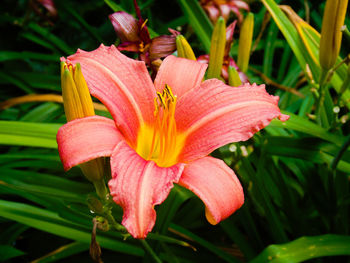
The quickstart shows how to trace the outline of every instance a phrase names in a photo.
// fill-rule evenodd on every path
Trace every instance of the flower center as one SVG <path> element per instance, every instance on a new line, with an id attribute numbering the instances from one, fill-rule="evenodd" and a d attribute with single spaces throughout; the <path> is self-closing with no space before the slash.
<path id="1" fill-rule="evenodd" d="M 140 129 L 138 135 L 136 152 L 146 160 L 152 160 L 156 162 L 159 167 L 168 167 L 177 163 L 177 158 L 182 148 L 183 142 L 182 136 L 177 133 L 175 118 L 175 111 L 177 99 L 176 95 L 173 94 L 169 85 L 165 85 L 163 92 L 157 92 L 157 96 L 154 100 L 154 104 L 155 108 L 154 113 L 154 122 L 153 126 L 147 125 L 143 125 Z"/>

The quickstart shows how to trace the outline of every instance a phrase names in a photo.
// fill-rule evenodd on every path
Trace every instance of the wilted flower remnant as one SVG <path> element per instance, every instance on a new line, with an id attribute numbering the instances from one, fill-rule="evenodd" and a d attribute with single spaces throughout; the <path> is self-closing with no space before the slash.
<path id="1" fill-rule="evenodd" d="M 58 14 L 57 9 L 55 5 L 53 0 L 33 0 L 29 1 L 29 4 L 36 14 L 41 17 L 47 22 L 52 25 L 53 25 L 53 21 L 57 18 Z"/>
<path id="2" fill-rule="evenodd" d="M 175 39 L 178 31 L 171 30 L 172 35 L 162 35 L 151 39 L 146 23 L 148 23 L 141 16 L 141 14 L 136 2 L 134 0 L 136 12 L 138 16 L 138 21 L 131 15 L 122 11 L 111 14 L 109 17 L 116 32 L 121 41 L 117 48 L 121 51 L 128 51 L 140 54 L 139 55 L 139 59 L 145 62 L 147 66 L 151 67 L 155 72 L 161 62 L 159 58 L 163 58 L 173 53 L 176 49 Z"/>
<path id="3" fill-rule="evenodd" d="M 216 22 L 219 17 L 221 16 L 227 21 L 231 12 L 236 16 L 239 22 L 242 22 L 243 18 L 243 16 L 240 11 L 242 9 L 248 11 L 250 10 L 249 5 L 243 0 L 201 0 L 200 3 L 203 8 L 207 13 L 211 21 Z"/>
<path id="4" fill-rule="evenodd" d="M 228 217 L 244 203 L 243 190 L 233 171 L 220 160 L 207 155 L 219 147 L 231 142 L 246 140 L 276 117 L 287 121 L 288 116 L 281 114 L 277 104 L 279 99 L 266 93 L 264 86 L 246 85 L 237 88 L 228 86 L 216 79 L 202 81 L 207 66 L 192 60 L 168 56 L 163 62 L 153 83 L 143 62 L 130 59 L 119 52 L 115 46 L 109 47 L 102 46 L 93 52 L 80 51 L 64 60 L 69 64 L 80 63 L 91 94 L 99 99 L 109 110 L 114 120 L 99 116 L 92 116 L 74 120 L 61 127 L 57 135 L 60 156 L 65 170 L 82 163 L 103 156 L 110 156 L 112 178 L 109 182 L 109 187 L 113 200 L 123 208 L 124 214 L 122 223 L 134 238 L 144 238 L 153 228 L 156 217 L 154 206 L 164 202 L 175 182 L 191 190 L 201 198 L 206 206 L 206 217 L 210 223 L 215 224 Z"/>

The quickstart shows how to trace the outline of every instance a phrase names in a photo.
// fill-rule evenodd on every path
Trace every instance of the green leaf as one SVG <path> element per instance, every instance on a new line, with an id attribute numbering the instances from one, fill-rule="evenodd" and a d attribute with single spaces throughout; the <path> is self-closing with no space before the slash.
<path id="1" fill-rule="evenodd" d="M 338 151 L 338 147 L 332 147 L 332 144 L 325 143 L 319 139 L 313 138 L 303 138 L 301 139 L 285 137 L 271 137 L 267 139 L 266 149 L 267 153 L 274 155 L 282 156 L 286 156 L 290 157 L 299 158 L 303 160 L 308 160 L 315 163 L 326 163 L 330 168 L 331 163 Z M 344 160 L 339 161 L 337 169 L 346 173 L 350 173 L 350 162 L 346 161 L 344 157 Z M 350 153 L 348 152 L 347 156 L 350 156 Z"/>
<path id="2" fill-rule="evenodd" d="M 0 245 L 0 261 L 2 262 L 25 254 L 25 253 L 11 246 L 7 245 Z"/>
<path id="3" fill-rule="evenodd" d="M 125 11 L 121 8 L 122 7 L 114 2 L 115 1 L 109 0 L 104 0 L 104 1 L 114 12 L 123 11 Z"/>
<path id="4" fill-rule="evenodd" d="M 320 257 L 327 256 L 350 255 L 350 236 L 333 235 L 329 234 L 325 235 L 310 237 L 302 237 L 291 242 L 283 244 L 277 245 L 271 245 L 266 248 L 262 253 L 250 262 L 251 263 L 269 262 L 270 263 L 285 263 L 295 262 L 293 263 L 302 262 L 314 258 Z"/>
<path id="5" fill-rule="evenodd" d="M 20 118 L 21 121 L 36 122 L 47 122 L 52 121 L 59 116 L 63 114 L 63 107 L 60 107 L 62 106 L 55 103 L 47 102 L 41 104 L 30 111 Z"/>
<path id="6" fill-rule="evenodd" d="M 37 52 L 21 51 L 23 52 L 7 51 L 0 51 L 0 62 L 11 60 L 25 60 L 29 59 L 46 61 L 50 62 L 58 62 L 60 58 L 60 56 L 58 55 L 53 55 L 45 54 Z"/>
<path id="7" fill-rule="evenodd" d="M 35 32 L 40 35 L 49 42 L 50 42 L 53 44 L 60 50 L 67 54 L 71 54 L 74 53 L 74 49 L 73 49 L 64 41 L 49 31 L 49 30 L 34 23 L 30 23 L 29 25 L 28 23 L 28 27 Z"/>
<path id="8" fill-rule="evenodd" d="M 88 24 L 85 20 L 74 8 L 70 6 L 69 2 L 65 2 L 62 6 L 70 15 L 71 17 L 75 18 L 78 23 L 94 38 L 96 39 L 97 43 L 101 43 L 103 42 L 101 37 L 97 34 L 96 30 Z M 69 52 L 66 54 L 71 54 L 75 52 Z M 55 42 L 57 43 L 58 39 L 56 39 Z M 69 51 L 69 49 L 66 49 L 66 51 Z"/>
<path id="9" fill-rule="evenodd" d="M 62 246 L 53 251 L 46 255 L 35 260 L 33 261 L 36 263 L 44 263 L 55 262 L 61 259 L 67 258 L 68 257 L 72 255 L 80 253 L 80 252 L 89 250 L 89 245 L 88 243 L 74 242 L 67 245 Z"/>
<path id="10" fill-rule="evenodd" d="M 187 17 L 190 24 L 193 27 L 194 31 L 197 35 L 203 45 L 204 48 L 207 54 L 210 50 L 211 37 L 213 30 L 213 26 L 204 11 L 199 4 L 200 3 L 196 0 L 178 0 L 178 2 L 184 13 Z"/>
<path id="11" fill-rule="evenodd" d="M 70 222 L 59 217 L 56 213 L 29 205 L 10 201 L 0 200 L 0 213 L 2 217 L 7 218 L 52 234 L 89 244 L 91 239 L 91 230 Z M 106 233 L 98 233 L 97 240 L 101 246 L 112 250 L 135 256 L 144 256 L 144 251 L 139 247 L 117 240 L 116 237 L 112 237 Z"/>
<path id="12" fill-rule="evenodd" d="M 37 195 L 42 196 L 53 197 L 62 200 L 67 200 L 80 202 L 85 203 L 86 199 L 86 195 L 93 190 L 93 189 L 84 184 L 75 182 L 64 178 L 47 174 L 28 171 L 24 171 L 11 169 L 1 168 L 0 183 L 2 187 L 6 187 L 20 191 Z"/>
<path id="13" fill-rule="evenodd" d="M 287 16 L 275 2 L 274 0 L 261 0 L 270 13 L 275 22 L 286 39 L 289 45 L 293 51 L 302 69 L 305 73 L 308 64 L 315 80 L 318 81 L 320 73 L 320 67 L 317 63 L 319 42 L 319 34 L 310 26 L 304 22 L 297 29 Z M 343 65 L 339 70 L 337 70 L 331 81 L 332 84 L 337 91 L 339 91 L 341 87 L 342 81 L 345 77 L 346 71 L 346 66 Z M 349 90 L 343 93 L 344 101 L 347 101 L 347 105 L 350 109 L 350 92 Z M 339 57 L 337 62 L 342 61 Z"/>
<path id="14" fill-rule="evenodd" d="M 209 242 L 202 238 L 196 235 L 184 228 L 178 225 L 172 224 L 171 223 L 171 228 L 172 228 L 177 231 L 192 239 L 210 251 L 215 254 L 226 262 L 239 263 L 238 259 L 235 258 L 225 252 Z"/>
<path id="15" fill-rule="evenodd" d="M 59 128 L 62 124 L 51 124 L 35 123 L 31 123 L 12 121 L 0 121 L 0 144 L 13 145 L 19 145 L 37 147 L 53 148 L 57 148 L 56 135 Z"/>
<path id="16" fill-rule="evenodd" d="M 282 122 L 278 120 L 272 120 L 270 125 L 267 127 L 276 127 L 289 129 L 297 131 L 326 140 L 340 146 L 344 143 L 345 139 L 345 137 L 341 135 L 337 135 L 330 133 L 325 129 L 314 123 L 304 118 L 298 116 L 289 112 L 287 112 L 281 111 L 285 114 L 289 115 L 290 117 L 288 121 L 284 122 Z"/>
<path id="17" fill-rule="evenodd" d="M 225 220 L 220 223 L 220 225 L 233 242 L 238 246 L 243 253 L 246 259 L 252 259 L 256 254 L 253 248 L 246 238 L 240 230 L 232 220 Z"/>
<path id="18" fill-rule="evenodd" d="M 16 86 L 21 89 L 26 93 L 33 93 L 35 92 L 24 83 L 19 79 L 18 79 L 10 74 L 6 72 L 1 72 L 0 70 L 0 78 L 7 83 L 9 83 Z"/>

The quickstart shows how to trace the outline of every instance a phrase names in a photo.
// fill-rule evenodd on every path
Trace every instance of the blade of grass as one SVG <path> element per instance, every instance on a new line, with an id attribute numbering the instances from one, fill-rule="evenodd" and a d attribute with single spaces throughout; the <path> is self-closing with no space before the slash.
<path id="1" fill-rule="evenodd" d="M 4 82 L 4 80 L 8 83 L 16 86 L 22 90 L 26 93 L 28 93 L 30 94 L 35 92 L 24 83 L 20 80 L 16 78 L 5 72 L 1 72 L 0 70 L 0 79 L 1 77 Z"/>
<path id="2" fill-rule="evenodd" d="M 218 256 L 219 257 L 227 262 L 238 263 L 239 263 L 238 259 L 235 258 L 225 252 L 209 242 L 202 238 L 196 235 L 184 228 L 180 226 L 175 224 L 171 224 L 170 227 L 174 230 L 188 237 L 207 249 Z"/>
<path id="3" fill-rule="evenodd" d="M 49 233 L 84 243 L 90 244 L 91 236 L 90 229 L 83 228 L 79 225 L 73 224 L 68 221 L 61 218 L 56 214 L 50 211 L 39 208 L 34 206 L 10 201 L 0 200 L 0 208 L 1 216 L 30 226 Z M 140 247 L 116 240 L 116 238 L 109 237 L 104 233 L 99 233 L 97 240 L 101 246 L 118 252 L 136 256 L 143 256 L 144 252 Z"/>
<path id="4" fill-rule="evenodd" d="M 38 147 L 53 148 L 57 148 L 56 137 L 57 132 L 61 124 L 51 124 L 35 123 L 31 123 L 12 121 L 0 121 L 0 144 L 13 145 L 18 145 Z"/>
<path id="5" fill-rule="evenodd" d="M 88 243 L 74 242 L 60 247 L 44 256 L 30 262 L 33 263 L 46 263 L 55 262 L 76 254 L 80 253 L 80 252 L 89 250 L 89 245 Z"/>
<path id="6" fill-rule="evenodd" d="M 60 57 L 60 55 L 54 55 L 44 54 L 37 52 L 24 51 L 20 52 L 12 51 L 0 51 L 0 62 L 2 62 L 10 60 L 27 60 L 29 59 L 46 61 L 51 62 L 55 62 L 59 61 Z"/>
<path id="7" fill-rule="evenodd" d="M 27 27 L 43 37 L 45 39 L 56 46 L 58 49 L 62 51 L 66 54 L 70 54 L 74 53 L 74 49 L 73 49 L 65 42 L 63 40 L 52 33 L 47 29 L 38 25 L 38 24 L 33 23 L 29 23 Z"/>
<path id="8" fill-rule="evenodd" d="M 310 30 L 311 26 L 308 25 L 308 28 L 304 27 L 300 35 L 294 25 L 289 19 L 286 14 L 284 14 L 280 7 L 276 4 L 274 0 L 262 0 L 263 3 L 268 10 L 287 41 L 298 61 L 302 69 L 306 74 L 306 65 L 308 64 L 312 72 L 313 78 L 316 80 L 318 80 L 320 72 L 320 67 L 316 63 L 314 58 L 316 58 L 317 46 L 319 42 L 317 32 L 314 30 Z M 346 67 L 344 64 L 336 73 L 332 79 L 331 82 L 335 89 L 339 91 L 343 80 L 346 74 Z M 344 92 L 343 97 L 346 102 L 347 107 L 350 108 L 350 90 Z M 305 47 L 303 40 L 307 42 L 307 46 Z M 306 49 L 310 46 L 314 47 L 311 49 Z M 312 54 L 309 53 L 308 50 L 312 50 Z M 340 56 L 337 61 L 337 62 L 341 61 Z"/>
<path id="9" fill-rule="evenodd" d="M 346 255 L 350 255 L 350 236 L 333 235 L 329 234 L 325 235 L 310 237 L 302 237 L 291 242 L 285 244 L 277 245 L 271 245 L 266 248 L 260 255 L 249 263 L 267 262 L 274 263 L 279 263 L 302 262 L 310 259 L 315 258 L 326 256 Z"/>
<path id="10" fill-rule="evenodd" d="M 15 258 L 26 254 L 26 253 L 11 246 L 7 245 L 0 245 L 0 257 L 2 262 L 4 262 L 13 258 Z"/>
<path id="11" fill-rule="evenodd" d="M 103 43 L 103 41 L 101 37 L 97 34 L 96 30 L 89 25 L 85 20 L 74 8 L 70 6 L 69 2 L 65 2 L 65 3 L 61 5 L 71 16 L 75 18 L 78 23 L 84 28 L 85 28 L 88 33 L 95 39 L 96 39 L 97 43 Z M 67 54 L 70 54 L 75 52 L 71 52 Z"/>
<path id="12" fill-rule="evenodd" d="M 308 120 L 291 113 L 287 112 L 282 112 L 290 116 L 289 120 L 285 122 L 283 122 L 276 120 L 272 120 L 272 121 L 269 127 L 277 127 L 289 129 L 297 131 L 326 140 L 340 146 L 344 143 L 345 139 L 345 137 L 340 135 L 337 135 L 327 132 L 327 130 Z"/>
<path id="13" fill-rule="evenodd" d="M 192 26 L 194 31 L 197 35 L 203 45 L 204 49 L 208 54 L 210 50 L 210 48 L 211 37 L 213 30 L 213 26 L 212 24 L 203 10 L 199 4 L 199 2 L 195 0 L 178 0 L 178 2 L 183 11 L 183 12 L 187 17 L 191 26 Z"/>

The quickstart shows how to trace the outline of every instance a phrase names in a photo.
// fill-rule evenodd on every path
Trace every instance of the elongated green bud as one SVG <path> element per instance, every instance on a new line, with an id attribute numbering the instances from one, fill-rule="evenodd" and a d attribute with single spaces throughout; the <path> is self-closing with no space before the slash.
<path id="1" fill-rule="evenodd" d="M 240 32 L 239 42 L 238 53 L 238 57 L 237 64 L 241 71 L 245 73 L 247 71 L 249 63 L 251 47 L 252 45 L 253 32 L 254 28 L 254 17 L 253 13 L 248 13 L 242 24 L 242 26 Z"/>
<path id="2" fill-rule="evenodd" d="M 67 120 L 67 121 L 71 121 L 75 119 L 84 117 L 84 112 L 82 108 L 82 104 L 80 98 L 76 84 L 73 78 L 73 67 L 74 66 L 70 65 L 65 64 L 67 63 L 61 62 L 61 82 L 62 94 L 64 105 L 65 113 Z"/>
<path id="3" fill-rule="evenodd" d="M 183 35 L 178 35 L 176 38 L 176 44 L 178 57 L 187 58 L 187 59 L 196 60 L 195 54 L 194 53 L 190 45 L 186 39 Z"/>
<path id="4" fill-rule="evenodd" d="M 211 40 L 211 44 L 209 58 L 209 62 L 207 74 L 207 79 L 214 78 L 219 78 L 221 74 L 222 65 L 223 65 L 224 56 L 226 40 L 226 28 L 225 21 L 223 17 L 219 17 L 217 21 L 214 28 Z"/>
<path id="5" fill-rule="evenodd" d="M 230 66 L 228 68 L 228 74 L 229 78 L 228 76 L 229 85 L 235 87 L 237 87 L 242 85 L 241 79 L 240 79 L 238 71 L 234 67 Z"/>
<path id="6" fill-rule="evenodd" d="M 320 64 L 324 70 L 328 70 L 333 67 L 339 54 L 341 44 L 342 34 L 341 28 L 344 24 L 345 17 L 347 8 L 348 0 L 327 0 L 325 8 L 323 17 L 321 34 L 320 45 L 320 49 L 319 56 Z"/>
<path id="7" fill-rule="evenodd" d="M 89 90 L 81 70 L 80 64 L 72 65 L 61 61 L 61 84 L 63 101 L 65 112 L 66 117 L 68 122 L 76 119 L 95 115 L 95 113 L 92 100 L 90 95 Z M 88 180 L 94 182 L 98 181 L 102 179 L 104 174 L 104 158 L 98 158 L 79 165 L 83 173 Z"/>

